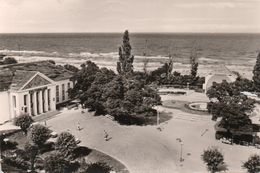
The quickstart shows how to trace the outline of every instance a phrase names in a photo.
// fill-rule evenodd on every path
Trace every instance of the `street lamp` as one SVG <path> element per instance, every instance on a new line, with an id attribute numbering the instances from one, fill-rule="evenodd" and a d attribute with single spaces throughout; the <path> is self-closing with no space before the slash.
<path id="1" fill-rule="evenodd" d="M 183 143 L 181 138 L 177 138 L 176 140 L 180 143 L 180 162 L 183 162 L 184 161 L 183 154 Z"/>

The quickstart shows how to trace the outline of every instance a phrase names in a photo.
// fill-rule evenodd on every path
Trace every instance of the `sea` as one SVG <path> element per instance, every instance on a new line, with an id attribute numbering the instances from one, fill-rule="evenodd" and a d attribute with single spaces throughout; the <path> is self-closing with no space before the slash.
<path id="1" fill-rule="evenodd" d="M 167 61 L 170 54 L 173 58 L 176 69 L 188 68 L 189 60 L 192 51 L 196 50 L 197 54 L 197 60 L 201 66 L 214 67 L 221 65 L 237 69 L 241 67 L 252 69 L 256 59 L 257 54 L 260 50 L 260 34 L 239 34 L 191 33 L 130 33 L 130 41 L 132 48 L 132 53 L 135 57 L 134 63 L 135 69 L 142 70 L 144 62 L 148 60 L 148 68 L 153 69 L 157 68 Z M 79 67 L 83 63 L 88 60 L 94 61 L 100 66 L 115 69 L 118 58 L 118 49 L 122 44 L 123 33 L 35 33 L 29 34 L 0 34 L 0 54 L 4 54 L 15 57 L 20 62 L 26 62 L 44 60 L 50 59 L 54 60 L 59 64 L 72 64 Z"/>

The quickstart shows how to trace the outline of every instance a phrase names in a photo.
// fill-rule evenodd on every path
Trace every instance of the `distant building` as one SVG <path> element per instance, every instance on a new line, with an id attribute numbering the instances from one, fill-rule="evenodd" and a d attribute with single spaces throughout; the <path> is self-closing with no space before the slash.
<path id="1" fill-rule="evenodd" d="M 224 80 L 230 83 L 230 82 L 234 82 L 236 80 L 237 76 L 237 75 L 230 71 L 224 66 L 219 66 L 217 69 L 219 70 L 216 70 L 210 73 L 205 78 L 205 83 L 203 84 L 203 88 L 205 92 L 207 92 L 209 88 L 213 85 L 214 82 L 218 83 L 222 83 Z"/>
<path id="2" fill-rule="evenodd" d="M 73 87 L 73 83 L 70 79 L 73 75 L 73 73 L 65 69 L 61 66 L 57 66 L 47 61 L 39 61 L 41 62 L 24 63 L 6 66 L 0 68 L 0 123 L 10 120 L 22 114 L 26 113 L 32 116 L 36 116 L 43 113 L 56 110 L 56 105 L 65 102 L 69 100 L 68 93 L 69 88 Z"/>

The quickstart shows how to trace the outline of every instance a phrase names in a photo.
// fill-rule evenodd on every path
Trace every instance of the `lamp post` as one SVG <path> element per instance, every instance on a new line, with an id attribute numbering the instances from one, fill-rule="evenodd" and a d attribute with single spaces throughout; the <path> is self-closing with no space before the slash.
<path id="1" fill-rule="evenodd" d="M 176 140 L 180 143 L 180 162 L 183 162 L 184 161 L 183 156 L 183 143 L 181 138 L 177 138 Z"/>

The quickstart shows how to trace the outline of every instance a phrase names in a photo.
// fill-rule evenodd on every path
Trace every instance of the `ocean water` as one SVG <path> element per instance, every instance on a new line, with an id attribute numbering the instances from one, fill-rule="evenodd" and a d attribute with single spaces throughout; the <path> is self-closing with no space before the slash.
<path id="1" fill-rule="evenodd" d="M 196 46 L 199 63 L 203 65 L 214 65 L 219 64 L 243 66 L 252 66 L 255 62 L 257 53 L 260 49 L 260 34 L 182 34 L 150 33 L 130 33 L 130 40 L 132 47 L 132 52 L 135 57 L 135 68 L 141 69 L 145 58 L 149 59 L 148 68 L 156 68 L 167 60 L 170 53 L 174 58 L 175 64 L 183 64 L 184 66 L 189 63 L 189 58 L 192 48 Z M 122 34 L 118 33 L 72 33 L 60 34 L 51 34 L 0 34 L 0 53 L 6 54 L 14 57 L 21 62 L 42 60 L 49 59 L 53 59 L 61 64 L 70 63 L 78 66 L 83 62 L 87 60 L 91 60 L 95 62 L 99 65 L 109 67 L 114 69 L 118 58 L 118 48 L 122 43 Z M 147 56 L 143 56 L 145 52 Z"/>

